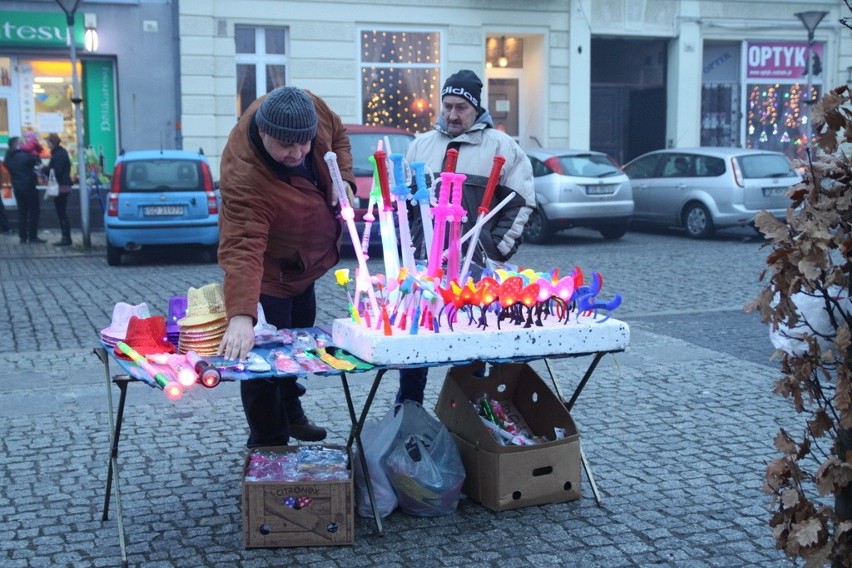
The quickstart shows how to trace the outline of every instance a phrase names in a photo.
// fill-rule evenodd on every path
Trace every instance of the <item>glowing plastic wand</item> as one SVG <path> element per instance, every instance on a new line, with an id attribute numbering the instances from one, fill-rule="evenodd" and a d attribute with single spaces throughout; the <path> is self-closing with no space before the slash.
<path id="1" fill-rule="evenodd" d="M 386 278 L 396 278 L 399 272 L 399 257 L 397 251 L 397 242 L 395 225 L 393 215 L 393 206 L 390 193 L 387 166 L 387 153 L 383 150 L 377 150 L 374 154 L 376 171 L 378 175 L 381 190 L 383 207 L 379 210 L 379 217 Z"/>
<path id="2" fill-rule="evenodd" d="M 398 153 L 390 154 L 390 159 L 394 166 L 394 186 L 392 190 L 397 202 L 397 211 L 402 262 L 403 267 L 411 271 L 415 271 L 415 263 L 410 230 L 408 220 L 408 208 L 407 203 L 410 196 L 410 189 L 405 183 L 405 178 L 404 159 L 402 154 Z"/>
<path id="3" fill-rule="evenodd" d="M 501 171 L 506 161 L 505 157 L 497 154 L 494 158 L 492 168 L 486 186 L 485 192 L 478 210 L 478 214 L 477 223 L 465 256 L 464 262 L 461 269 L 459 283 L 463 284 L 467 279 L 473 255 L 475 251 L 483 224 L 479 222 L 489 211 L 496 187 L 498 183 Z"/>
<path id="4" fill-rule="evenodd" d="M 379 316 L 380 312 L 371 283 L 365 256 L 361 248 L 354 220 L 354 211 L 348 199 L 337 161 L 337 155 L 330 151 L 325 154 L 324 158 L 327 164 L 333 185 L 338 195 L 338 199 L 341 207 L 341 216 L 346 224 L 358 263 L 358 268 L 356 278 L 356 302 L 359 298 L 359 292 L 366 292 L 370 302 L 370 306 L 375 316 Z"/>
<path id="5" fill-rule="evenodd" d="M 447 282 L 459 281 L 459 261 L 461 248 L 460 243 L 461 227 L 464 220 L 466 220 L 466 212 L 462 204 L 463 183 L 466 178 L 465 174 L 459 174 L 455 173 L 452 178 L 452 192 L 451 215 L 449 219 L 450 233 L 448 251 L 447 278 Z"/>
<path id="6" fill-rule="evenodd" d="M 434 221 L 434 232 L 427 265 L 427 276 L 436 277 L 442 266 L 446 227 L 446 221 L 450 213 L 451 181 L 453 177 L 458 157 L 458 150 L 452 147 L 446 151 L 446 171 L 441 173 L 441 186 L 438 196 L 438 203 L 432 210 Z"/>
<path id="7" fill-rule="evenodd" d="M 426 183 L 425 174 L 425 162 L 414 162 L 409 165 L 412 169 L 416 190 L 412 197 L 419 204 L 423 231 L 424 245 L 424 250 L 428 253 L 431 249 L 433 236 L 433 232 L 431 208 L 431 192 Z"/>
<path id="8" fill-rule="evenodd" d="M 115 344 L 118 349 L 136 363 L 137 365 L 151 376 L 160 388 L 164 390 L 170 399 L 175 400 L 181 396 L 182 390 L 178 384 L 170 380 L 162 373 L 152 366 L 145 357 L 140 354 L 126 343 L 120 341 Z"/>

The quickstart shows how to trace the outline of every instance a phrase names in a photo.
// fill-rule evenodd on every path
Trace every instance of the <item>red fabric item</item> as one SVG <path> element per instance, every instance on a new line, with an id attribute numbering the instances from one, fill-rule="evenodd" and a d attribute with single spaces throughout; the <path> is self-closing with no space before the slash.
<path id="1" fill-rule="evenodd" d="M 127 334 L 124 342 L 140 354 L 144 356 L 162 353 L 176 353 L 175 345 L 167 340 L 166 324 L 164 316 L 159 315 L 146 318 L 131 317 L 128 325 Z M 116 346 L 114 352 L 117 357 L 127 360 L 131 359 Z"/>

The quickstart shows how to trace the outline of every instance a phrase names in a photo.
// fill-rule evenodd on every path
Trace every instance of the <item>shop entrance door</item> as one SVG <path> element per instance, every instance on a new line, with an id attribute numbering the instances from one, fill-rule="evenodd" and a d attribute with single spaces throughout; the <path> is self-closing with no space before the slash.
<path id="1" fill-rule="evenodd" d="M 504 131 L 519 143 L 523 138 L 522 125 L 520 119 L 520 80 L 519 76 L 508 76 L 512 74 L 519 74 L 521 71 L 507 71 L 503 70 L 500 77 L 489 77 L 487 81 L 488 85 L 488 102 L 487 107 L 492 118 L 495 128 Z"/>

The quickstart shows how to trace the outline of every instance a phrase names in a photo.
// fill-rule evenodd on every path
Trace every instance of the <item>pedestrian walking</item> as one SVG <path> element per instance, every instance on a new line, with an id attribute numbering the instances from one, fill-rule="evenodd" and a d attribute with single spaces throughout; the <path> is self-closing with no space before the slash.
<path id="1" fill-rule="evenodd" d="M 18 209 L 18 232 L 21 243 L 45 243 L 46 241 L 38 237 L 38 230 L 40 211 L 40 200 L 37 187 L 38 183 L 38 172 L 41 168 L 42 162 L 38 155 L 41 146 L 29 140 L 21 142 L 19 137 L 11 137 L 10 142 L 10 148 L 4 159 L 4 164 L 10 175 L 13 190 Z"/>
<path id="2" fill-rule="evenodd" d="M 55 209 L 61 232 L 61 240 L 55 243 L 54 246 L 68 246 L 72 244 L 70 225 L 67 214 L 67 204 L 73 182 L 71 176 L 71 162 L 67 150 L 62 146 L 60 137 L 56 133 L 52 133 L 46 138 L 51 151 L 51 157 L 48 165 L 43 168 L 43 176 L 47 178 L 52 170 L 59 185 L 59 195 L 53 199 Z"/>

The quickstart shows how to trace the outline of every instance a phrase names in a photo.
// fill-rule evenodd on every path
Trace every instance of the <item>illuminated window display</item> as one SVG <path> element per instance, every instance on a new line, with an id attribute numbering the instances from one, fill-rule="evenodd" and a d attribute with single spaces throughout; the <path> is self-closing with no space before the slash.
<path id="1" fill-rule="evenodd" d="M 745 147 L 781 151 L 792 158 L 803 158 L 807 142 L 809 112 L 808 101 L 815 101 L 820 97 L 823 74 L 824 46 L 820 43 L 813 44 L 810 50 L 806 42 L 747 42 L 745 46 L 746 80 L 745 90 L 746 104 L 745 129 Z M 807 84 L 811 85 L 810 97 L 806 96 Z"/>
<path id="2" fill-rule="evenodd" d="M 364 124 L 392 126 L 412 132 L 423 132 L 429 129 L 434 122 L 439 103 L 438 99 L 440 84 L 440 34 L 436 32 L 417 32 L 373 30 L 361 32 L 362 115 Z"/>
<path id="3" fill-rule="evenodd" d="M 786 152 L 789 157 L 802 157 L 807 140 L 807 106 L 803 101 L 803 96 L 806 86 L 798 83 L 790 84 L 776 83 L 772 84 L 747 84 L 746 147 Z M 816 100 L 820 95 L 818 87 L 812 86 L 812 99 Z"/>

